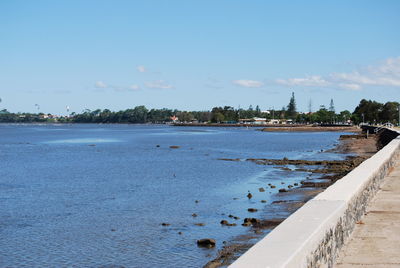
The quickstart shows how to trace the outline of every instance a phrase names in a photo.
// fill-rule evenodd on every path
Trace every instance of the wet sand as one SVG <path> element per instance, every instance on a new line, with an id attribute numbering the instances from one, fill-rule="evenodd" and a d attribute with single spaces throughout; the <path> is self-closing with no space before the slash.
<path id="1" fill-rule="evenodd" d="M 331 152 L 348 154 L 351 153 L 355 155 L 348 158 L 342 161 L 323 161 L 318 165 L 317 161 L 294 160 L 284 159 L 280 160 L 264 159 L 246 159 L 252 161 L 256 164 L 267 165 L 277 165 L 278 168 L 284 168 L 288 164 L 301 167 L 290 172 L 303 171 L 322 173 L 327 173 L 315 181 L 306 179 L 302 181 L 301 186 L 296 186 L 285 190 L 274 195 L 271 203 L 266 205 L 259 219 L 252 218 L 244 219 L 243 224 L 249 228 L 248 233 L 235 238 L 232 241 L 224 242 L 224 246 L 218 253 L 216 257 L 204 266 L 208 268 L 217 267 L 225 267 L 232 263 L 252 246 L 303 205 L 336 181 L 344 176 L 363 161 L 371 156 L 378 151 L 377 137 L 371 134 L 367 139 L 361 135 L 354 135 L 354 137 L 346 135 L 347 137 L 342 138 L 337 146 L 331 150 Z M 226 161 L 240 161 L 240 159 L 220 159 Z M 319 166 L 315 169 L 306 169 L 307 165 L 315 167 Z M 355 132 L 359 133 L 360 129 Z"/>

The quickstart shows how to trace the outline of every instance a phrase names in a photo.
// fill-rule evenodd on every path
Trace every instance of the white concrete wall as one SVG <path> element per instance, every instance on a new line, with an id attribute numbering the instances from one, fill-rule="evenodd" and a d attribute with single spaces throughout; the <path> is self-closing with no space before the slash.
<path id="1" fill-rule="evenodd" d="M 314 267 L 328 267 L 332 266 L 340 248 L 351 233 L 355 224 L 362 216 L 368 203 L 378 189 L 380 183 L 400 153 L 400 136 L 399 136 L 370 158 L 366 160 L 356 168 L 307 203 L 284 221 L 265 237 L 251 248 L 229 267 L 236 268 Z"/>

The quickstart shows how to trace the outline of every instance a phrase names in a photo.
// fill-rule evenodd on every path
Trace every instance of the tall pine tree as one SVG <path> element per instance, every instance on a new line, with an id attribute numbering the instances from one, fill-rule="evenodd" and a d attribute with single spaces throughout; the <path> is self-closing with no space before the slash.
<path id="1" fill-rule="evenodd" d="M 287 106 L 287 113 L 286 113 L 288 117 L 288 118 L 295 119 L 297 114 L 296 109 L 296 103 L 295 99 L 294 92 L 292 92 L 292 96 L 288 105 Z"/>

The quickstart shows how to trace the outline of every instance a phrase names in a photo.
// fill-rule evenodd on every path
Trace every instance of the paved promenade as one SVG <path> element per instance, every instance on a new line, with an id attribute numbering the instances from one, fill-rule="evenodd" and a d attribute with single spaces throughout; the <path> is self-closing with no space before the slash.
<path id="1" fill-rule="evenodd" d="M 347 243 L 342 249 L 337 260 L 335 268 L 354 267 L 400 267 L 400 161 L 398 161 L 396 166 L 392 172 L 384 179 L 380 190 L 369 205 L 366 214 L 357 225 Z"/>

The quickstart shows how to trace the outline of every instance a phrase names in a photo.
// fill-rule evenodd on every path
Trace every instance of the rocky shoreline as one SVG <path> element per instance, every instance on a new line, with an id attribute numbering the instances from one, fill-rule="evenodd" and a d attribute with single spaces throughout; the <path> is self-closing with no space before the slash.
<path id="1" fill-rule="evenodd" d="M 280 188 L 278 193 L 274 195 L 271 204 L 266 205 L 265 209 L 261 218 L 244 218 L 242 225 L 250 228 L 248 234 L 237 237 L 228 243 L 224 241 L 224 246 L 218 253 L 216 257 L 205 265 L 206 268 L 219 267 L 224 267 L 230 264 L 264 236 L 308 201 L 348 173 L 379 150 L 379 135 L 371 135 L 367 136 L 362 134 L 359 129 L 355 135 L 345 135 L 341 136 L 339 144 L 334 148 L 329 151 L 331 152 L 347 154 L 351 153 L 355 156 L 349 156 L 344 160 L 319 161 L 284 159 L 260 159 L 256 158 L 242 159 L 235 158 L 231 159 L 227 158 L 221 158 L 220 161 L 250 161 L 259 165 L 269 165 L 292 172 L 307 172 L 313 174 L 324 174 L 317 178 L 306 177 L 299 185 L 275 185 L 269 184 L 268 187 L 273 188 Z M 274 218 L 269 217 L 274 214 Z M 288 167 L 294 167 L 294 169 Z"/>

